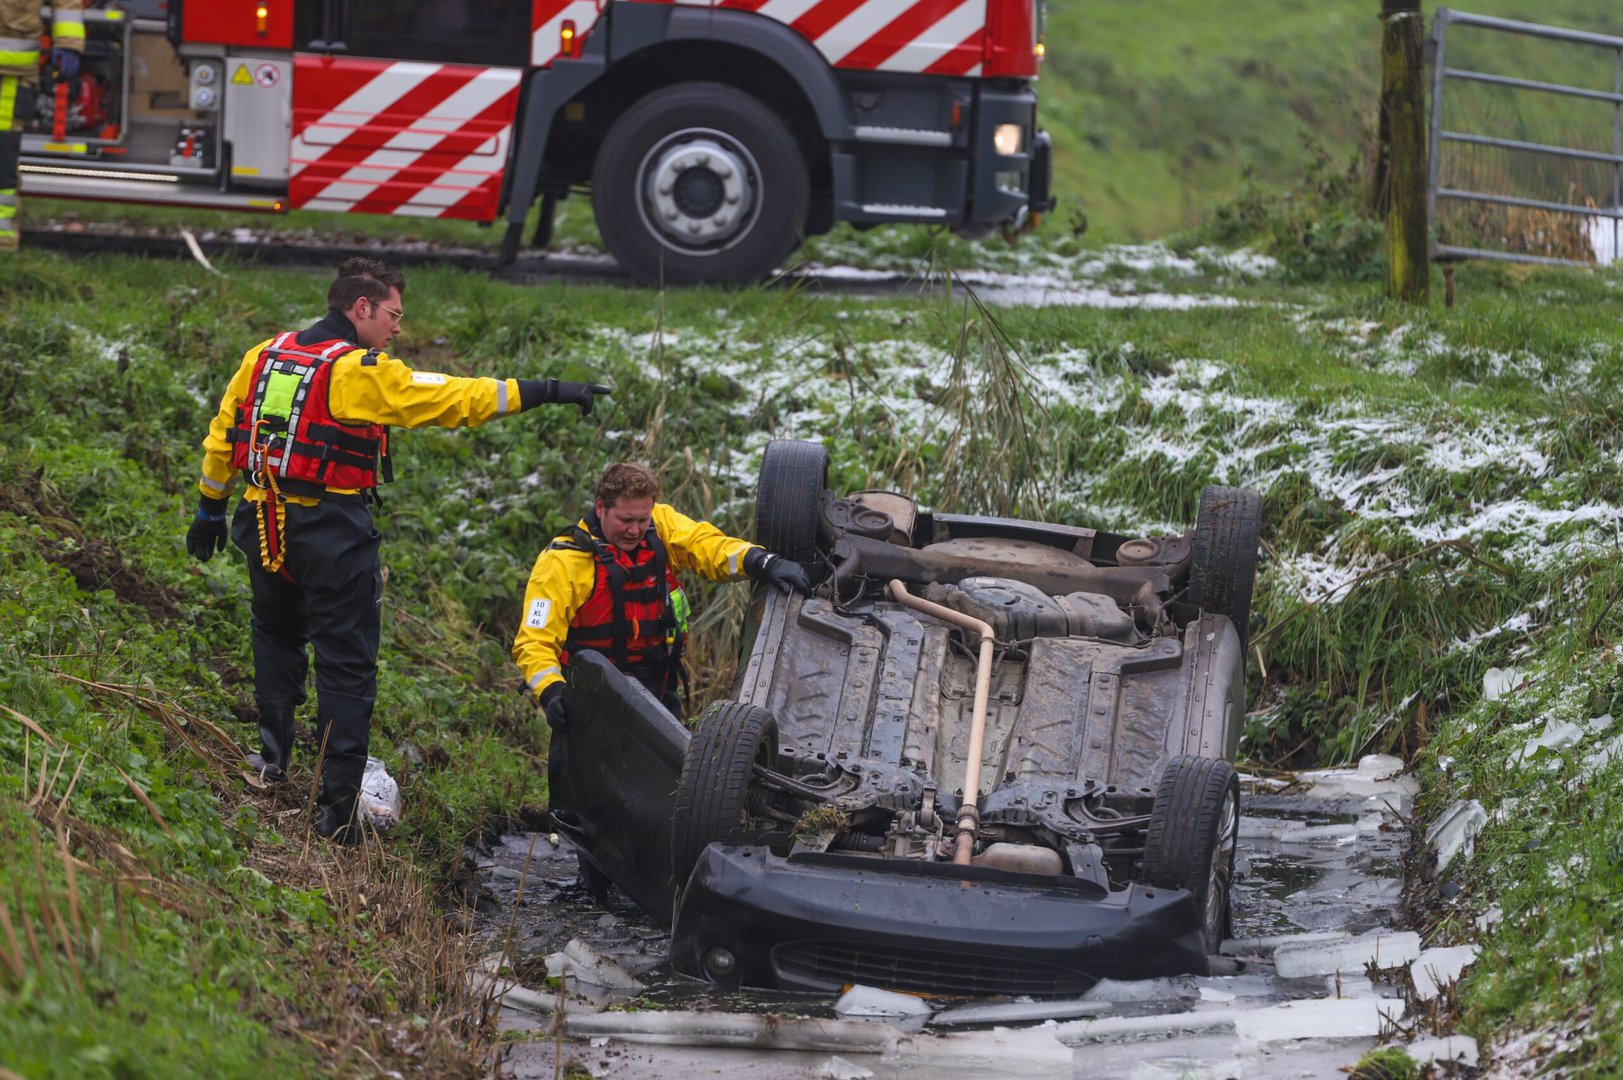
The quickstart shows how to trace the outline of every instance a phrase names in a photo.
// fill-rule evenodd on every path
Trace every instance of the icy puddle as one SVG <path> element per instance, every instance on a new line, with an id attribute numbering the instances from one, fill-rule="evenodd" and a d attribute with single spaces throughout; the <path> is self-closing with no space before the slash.
<path id="1" fill-rule="evenodd" d="M 1422 951 L 1418 935 L 1396 925 L 1406 816 L 1415 792 L 1394 758 L 1368 758 L 1356 769 L 1314 771 L 1279 780 L 1247 779 L 1233 932 L 1210 976 L 1100 983 L 1079 1000 L 930 1001 L 859 987 L 842 997 L 750 992 L 725 993 L 669 970 L 662 929 L 617 893 L 600 905 L 577 883 L 574 854 L 544 834 L 511 836 L 480 862 L 482 879 L 501 908 L 485 917 L 494 970 L 505 942 L 505 974 L 491 978 L 491 993 L 501 995 L 507 1075 L 550 1079 L 571 1065 L 598 1078 L 695 1078 L 731 1074 L 753 1080 L 907 1078 L 939 1075 L 944 1066 L 964 1080 L 1002 1080 L 1007 1077 L 1272 1078 L 1334 1075 L 1383 1042 L 1410 1042 L 1416 1059 L 1476 1063 L 1474 1042 L 1425 1036 L 1408 1018 L 1411 981 L 1429 998 L 1470 959 Z"/>

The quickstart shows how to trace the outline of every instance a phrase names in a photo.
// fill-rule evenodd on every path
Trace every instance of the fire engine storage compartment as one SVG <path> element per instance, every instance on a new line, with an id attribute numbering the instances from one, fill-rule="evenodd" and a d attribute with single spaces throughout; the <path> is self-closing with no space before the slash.
<path id="1" fill-rule="evenodd" d="M 905 494 L 864 492 L 840 498 L 825 490 L 826 458 L 814 443 L 772 443 L 762 468 L 757 540 L 809 567 L 818 586 L 809 598 L 756 587 L 732 698 L 705 711 L 692 734 L 638 685 L 591 652 L 572 662 L 566 697 L 572 724 L 555 738 L 549 769 L 555 826 L 577 846 L 588 884 L 615 883 L 673 929 L 671 956 L 679 970 L 720 983 L 825 991 L 853 981 L 918 992 L 972 995 L 1082 993 L 1097 979 L 1200 973 L 1226 931 L 1240 808 L 1233 756 L 1244 714 L 1244 649 L 1261 511 L 1255 492 L 1208 488 L 1195 529 L 1178 536 L 1132 538 L 1041 522 L 922 512 Z M 997 659 L 977 659 L 978 636 L 964 621 L 990 626 Z M 972 736 L 978 711 L 985 717 L 978 766 Z"/>
<path id="2" fill-rule="evenodd" d="M 21 167 L 24 192 L 51 196 L 228 206 L 264 210 L 282 209 L 281 198 L 259 198 L 254 192 L 278 193 L 285 189 L 289 168 L 291 61 L 287 54 L 210 42 L 175 44 L 164 0 L 133 0 L 120 10 L 96 8 L 85 10 L 86 45 L 80 74 L 70 81 L 68 120 L 58 127 L 55 116 L 57 96 L 50 71 L 45 70 L 38 104 L 23 134 Z M 252 20 L 254 4 L 243 8 Z"/>

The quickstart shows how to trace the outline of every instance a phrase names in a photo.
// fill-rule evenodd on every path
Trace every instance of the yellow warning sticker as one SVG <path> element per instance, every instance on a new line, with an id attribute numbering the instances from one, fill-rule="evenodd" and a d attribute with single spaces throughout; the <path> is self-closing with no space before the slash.
<path id="1" fill-rule="evenodd" d="M 239 64 L 231 76 L 230 83 L 238 85 L 251 85 L 253 81 L 252 77 L 246 64 Z"/>

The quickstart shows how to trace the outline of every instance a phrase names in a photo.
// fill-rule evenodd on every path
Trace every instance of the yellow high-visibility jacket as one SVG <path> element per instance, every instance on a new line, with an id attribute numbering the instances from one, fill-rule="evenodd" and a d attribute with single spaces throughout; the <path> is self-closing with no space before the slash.
<path id="1" fill-rule="evenodd" d="M 561 652 L 576 614 L 592 595 L 597 583 L 597 569 L 592 552 L 548 546 L 537 557 L 526 589 L 520 627 L 513 643 L 513 655 L 530 690 L 538 697 L 547 686 L 563 681 Z M 670 567 L 678 571 L 692 570 L 714 581 L 743 580 L 745 555 L 759 545 L 729 536 L 708 522 L 695 521 L 663 503 L 656 503 L 652 512 L 653 525 L 666 550 Z M 557 539 L 572 539 L 567 533 Z"/>
<path id="2" fill-rule="evenodd" d="M 40 60 L 39 43 L 44 27 L 40 13 L 43 5 L 36 0 L 0 0 L 0 75 L 18 75 L 25 85 L 33 86 L 37 78 Z M 84 0 L 56 0 L 52 5 L 53 13 L 51 30 L 52 46 L 83 53 L 85 37 L 83 14 Z"/>
<path id="3" fill-rule="evenodd" d="M 436 426 L 447 428 L 470 427 L 522 411 L 517 379 L 454 376 L 415 371 L 399 360 L 379 352 L 373 365 L 360 363 L 368 350 L 358 346 L 334 360 L 329 385 L 329 409 L 337 420 L 352 423 L 371 423 L 408 428 Z M 205 449 L 198 491 L 210 498 L 228 497 L 240 470 L 233 467 L 229 434 L 236 421 L 238 408 L 252 392 L 252 376 L 261 352 L 274 341 L 272 337 L 249 350 L 230 383 L 202 445 Z M 244 496 L 248 501 L 264 501 L 267 491 L 249 483 Z M 313 506 L 315 498 L 288 494 L 287 500 Z M 353 493 L 342 489 L 330 489 L 336 494 Z"/>

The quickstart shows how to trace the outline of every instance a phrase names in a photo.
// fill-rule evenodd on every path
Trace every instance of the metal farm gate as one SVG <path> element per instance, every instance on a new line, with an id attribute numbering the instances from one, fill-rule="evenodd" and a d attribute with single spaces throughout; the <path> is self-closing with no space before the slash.
<path id="1" fill-rule="evenodd" d="M 1606 263 L 1618 256 L 1623 209 L 1623 38 L 1441 9 L 1434 14 L 1428 184 L 1428 220 L 1432 260 L 1471 258 L 1564 265 Z"/>

